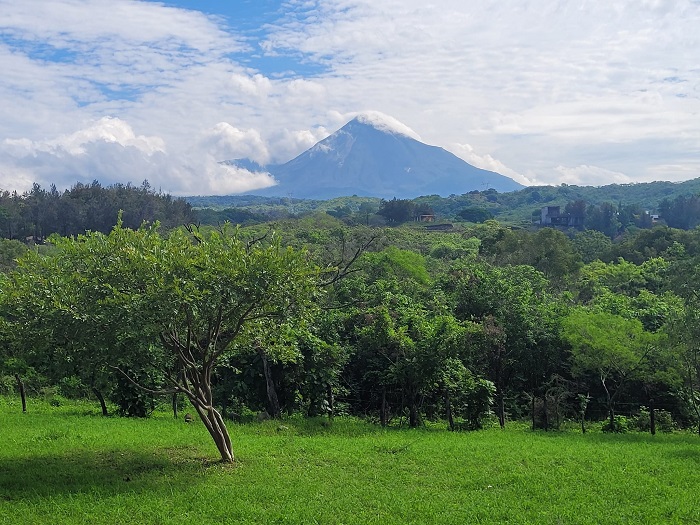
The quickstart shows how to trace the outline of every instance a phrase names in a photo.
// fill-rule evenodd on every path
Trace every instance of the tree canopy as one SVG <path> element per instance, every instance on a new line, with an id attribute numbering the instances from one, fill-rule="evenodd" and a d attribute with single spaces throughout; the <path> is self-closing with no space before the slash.
<path id="1" fill-rule="evenodd" d="M 58 252 L 49 258 L 32 252 L 23 258 L 4 293 L 25 306 L 12 316 L 19 327 L 34 314 L 34 321 L 76 339 L 99 341 L 103 347 L 89 349 L 101 353 L 105 362 L 119 371 L 130 381 L 150 390 L 180 392 L 190 400 L 215 441 L 223 460 L 233 460 L 232 446 L 223 419 L 213 403 L 212 375 L 223 356 L 236 345 L 264 346 L 281 353 L 296 343 L 287 335 L 305 321 L 305 311 L 313 307 L 319 293 L 319 270 L 302 251 L 282 247 L 274 240 L 243 240 L 238 231 L 211 231 L 205 234 L 175 230 L 163 237 L 155 226 L 131 230 L 119 224 L 108 234 L 94 232 L 74 238 L 51 238 Z M 147 363 L 160 371 L 159 384 L 145 384 L 131 373 Z"/>

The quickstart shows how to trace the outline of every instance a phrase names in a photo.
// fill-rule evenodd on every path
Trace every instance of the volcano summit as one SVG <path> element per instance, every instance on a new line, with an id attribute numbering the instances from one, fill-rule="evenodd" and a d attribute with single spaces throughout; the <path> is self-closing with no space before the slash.
<path id="1" fill-rule="evenodd" d="M 442 148 L 423 143 L 411 129 L 392 118 L 378 113 L 367 113 L 356 117 L 340 129 L 295 158 L 281 165 L 258 166 L 244 159 L 225 162 L 253 171 L 267 171 L 278 181 L 277 185 L 250 192 L 255 195 L 319 199 L 356 195 L 386 198 L 410 198 L 434 194 L 445 196 L 490 188 L 505 192 L 521 189 L 522 185 L 503 175 L 475 167 Z"/>

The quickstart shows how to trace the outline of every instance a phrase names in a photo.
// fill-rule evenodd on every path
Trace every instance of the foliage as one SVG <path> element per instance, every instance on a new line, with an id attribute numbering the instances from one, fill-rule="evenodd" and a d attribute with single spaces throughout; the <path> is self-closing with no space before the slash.
<path id="1" fill-rule="evenodd" d="M 700 196 L 696 195 L 679 195 L 671 201 L 667 198 L 663 200 L 659 203 L 659 212 L 668 226 L 685 230 L 692 229 L 700 224 Z"/>
<path id="2" fill-rule="evenodd" d="M 26 245 L 16 240 L 0 239 L 0 272 L 5 272 L 12 269 L 16 266 L 16 259 L 20 257 L 27 249 Z"/>
<path id="3" fill-rule="evenodd" d="M 612 419 L 604 422 L 602 426 L 602 431 L 609 433 L 625 433 L 629 431 L 629 420 L 624 416 L 617 415 Z"/>
<path id="4" fill-rule="evenodd" d="M 596 230 L 585 230 L 575 234 L 572 240 L 572 244 L 574 249 L 579 255 L 582 261 L 587 264 L 597 260 L 603 261 L 608 259 L 608 255 L 612 248 L 612 241 L 603 233 Z"/>
<path id="5" fill-rule="evenodd" d="M 15 391 L 16 380 L 9 370 L 18 370 L 31 392 L 47 387 L 72 396 L 103 396 L 125 414 L 149 415 L 162 393 L 175 388 L 182 370 L 177 344 L 202 354 L 209 323 L 217 325 L 216 307 L 237 296 L 240 304 L 263 296 L 254 285 L 246 296 L 240 279 L 266 280 L 248 266 L 265 267 L 251 253 L 271 249 L 279 255 L 292 252 L 288 269 L 299 288 L 285 281 L 274 265 L 264 271 L 269 286 L 291 287 L 291 300 L 248 318 L 210 369 L 212 407 L 224 417 L 243 419 L 261 411 L 277 417 L 298 413 L 310 416 L 365 415 L 388 424 L 431 425 L 442 418 L 451 428 L 477 428 L 492 409 L 502 422 L 532 416 L 533 428 L 551 428 L 571 414 L 594 419 L 621 409 L 628 418 L 643 406 L 663 407 L 683 428 L 700 423 L 697 292 L 700 287 L 700 231 L 647 225 L 648 209 L 622 198 L 625 186 L 596 201 L 583 189 L 565 185 L 551 188 L 528 188 L 518 195 L 485 191 L 447 197 L 427 196 L 410 201 L 415 212 L 448 210 L 451 219 L 467 208 L 487 210 L 500 218 L 473 225 L 457 219 L 451 231 L 430 231 L 420 222 L 380 229 L 379 200 L 352 197 L 314 203 L 290 199 L 264 200 L 243 196 L 239 207 L 201 210 L 213 222 L 227 218 L 249 225 L 235 229 L 225 225 L 162 232 L 146 225 L 130 237 L 123 222 L 116 233 L 83 235 L 74 245 L 61 240 L 27 250 L 18 240 L 5 245 L 7 266 L 0 282 L 0 366 L 6 390 Z M 565 206 L 566 213 L 609 220 L 610 232 L 566 230 L 503 222 L 509 203 L 522 202 L 532 212 L 547 204 Z M 620 359 L 603 372 L 581 356 L 615 355 Z M 153 391 L 138 390 L 116 368 Z M 4 201 L 7 206 L 24 203 L 22 196 Z M 581 312 L 600 317 L 574 321 Z M 18 253 L 25 264 L 13 268 Z M 579 395 L 591 402 L 579 408 Z M 275 216 L 274 224 L 256 223 Z M 585 344 L 571 333 L 591 339 Z M 341 261 L 355 260 L 350 270 Z M 298 274 L 306 267 L 308 280 Z M 98 188 L 84 194 L 101 195 Z M 327 286 L 319 287 L 324 272 Z"/>
<path id="6" fill-rule="evenodd" d="M 480 240 L 474 237 L 463 239 L 456 241 L 446 240 L 435 245 L 430 251 L 429 256 L 436 259 L 454 260 L 464 257 L 470 257 L 475 258 L 479 252 Z"/>
<path id="7" fill-rule="evenodd" d="M 550 279 L 560 281 L 577 271 L 580 265 L 580 257 L 574 250 L 571 243 L 564 233 L 552 228 L 542 228 L 533 233 L 522 230 L 513 230 L 501 233 L 498 239 L 491 244 L 488 250 L 489 255 L 500 264 L 521 265 L 528 265 L 541 272 Z"/>
<path id="8" fill-rule="evenodd" d="M 674 431 L 675 425 L 671 414 L 665 410 L 655 410 L 655 420 L 656 428 L 662 432 L 666 433 L 670 433 Z M 642 406 L 640 409 L 639 414 L 634 418 L 633 423 L 635 429 L 641 432 L 649 432 L 651 428 L 651 415 L 649 407 Z"/>
<path id="9" fill-rule="evenodd" d="M 302 252 L 280 247 L 278 243 L 244 242 L 236 232 L 213 231 L 205 235 L 175 229 L 168 237 L 162 237 L 155 226 L 132 230 L 119 224 L 107 235 L 94 231 L 77 238 L 51 238 L 58 251 L 52 258 L 29 253 L 14 276 L 15 297 L 47 327 L 73 330 L 83 338 L 98 339 L 102 345 L 100 359 L 118 370 L 136 385 L 149 366 L 158 369 L 164 383 L 139 385 L 154 392 L 164 391 L 164 387 L 186 395 L 199 414 L 219 448 L 223 460 L 232 461 L 231 445 L 222 417 L 213 405 L 211 378 L 221 358 L 236 344 L 255 348 L 272 340 L 272 333 L 282 334 L 303 320 L 304 311 L 313 304 L 318 291 L 319 271 Z M 270 349 L 279 352 L 286 351 L 283 341 Z"/>
<path id="10" fill-rule="evenodd" d="M 460 211 L 457 215 L 461 218 L 468 222 L 481 223 L 494 218 L 493 213 L 486 209 L 477 207 L 467 207 Z"/>
<path id="11" fill-rule="evenodd" d="M 61 194 L 53 184 L 48 191 L 35 183 L 30 191 L 21 195 L 7 191 L 0 193 L 0 236 L 9 239 L 26 240 L 41 243 L 53 233 L 68 236 L 81 234 L 88 230 L 108 233 L 116 223 L 120 209 L 122 224 L 127 227 L 137 228 L 144 222 L 161 221 L 165 227 L 170 228 L 192 222 L 194 218 L 190 205 L 182 199 L 174 199 L 170 195 L 154 191 L 146 180 L 138 187 L 119 184 L 103 187 L 96 180 L 89 184 L 78 183 Z"/>
<path id="12" fill-rule="evenodd" d="M 376 280 L 380 278 L 395 278 L 399 280 L 406 279 L 414 281 L 420 284 L 426 284 L 430 282 L 430 277 L 428 273 L 425 258 L 414 252 L 407 250 L 402 250 L 395 247 L 389 247 L 382 251 L 377 253 L 365 253 L 360 263 L 365 265 L 369 274 L 370 279 Z"/>
<path id="13" fill-rule="evenodd" d="M 645 366 L 657 356 L 664 343 L 665 337 L 663 333 L 647 332 L 639 320 L 625 318 L 605 312 L 590 311 L 580 307 L 572 310 L 563 321 L 563 338 L 571 347 L 571 362 L 573 375 L 582 379 L 589 375 L 597 379 L 605 392 L 607 409 L 609 414 L 608 429 L 612 431 L 618 431 L 615 419 L 615 407 L 617 400 L 631 380 L 637 379 L 646 384 L 651 385 L 659 379 L 661 361 L 655 367 Z"/>
<path id="14" fill-rule="evenodd" d="M 377 214 L 384 217 L 389 224 L 400 224 L 413 219 L 416 213 L 416 206 L 410 199 L 400 199 L 394 198 L 391 200 L 382 200 Z"/>

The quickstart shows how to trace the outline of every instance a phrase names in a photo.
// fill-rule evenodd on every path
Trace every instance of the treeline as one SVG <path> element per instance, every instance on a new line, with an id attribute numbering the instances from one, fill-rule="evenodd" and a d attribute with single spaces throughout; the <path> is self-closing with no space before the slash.
<path id="1" fill-rule="evenodd" d="M 662 200 L 672 201 L 679 197 L 700 194 L 700 178 L 683 182 L 660 182 L 625 184 L 614 184 L 597 187 L 562 184 L 555 186 L 531 186 L 515 192 L 499 193 L 495 189 L 478 190 L 442 197 L 434 194 L 413 199 L 416 204 L 426 204 L 432 207 L 436 214 L 443 218 L 457 217 L 461 210 L 472 207 L 486 209 L 501 221 L 516 222 L 530 222 L 532 212 L 544 206 L 565 206 L 568 202 L 581 201 L 597 206 L 607 202 L 617 206 L 634 204 L 650 211 L 658 210 Z M 288 198 L 275 198 L 246 195 L 186 197 L 189 203 L 198 208 L 213 208 L 218 209 L 243 207 L 252 211 L 267 210 L 276 207 L 302 213 L 321 211 L 337 208 L 346 208 L 355 212 L 362 202 L 371 202 L 377 205 L 379 200 L 366 197 L 344 197 L 327 201 L 319 201 Z"/>
<path id="2" fill-rule="evenodd" d="M 415 199 L 375 199 L 364 197 L 346 197 L 323 201 L 237 196 L 214 198 L 190 198 L 195 205 L 203 206 L 210 202 L 212 207 L 196 208 L 196 213 L 200 224 L 216 224 L 226 221 L 247 225 L 308 215 L 321 212 L 342 220 L 347 226 L 364 225 L 370 226 L 396 225 L 414 221 L 421 221 L 482 223 L 491 219 L 517 227 L 529 229 L 542 223 L 542 210 L 552 206 L 560 210 L 555 220 L 544 225 L 557 227 L 573 235 L 576 231 L 591 230 L 602 232 L 611 239 L 619 239 L 628 232 L 665 225 L 678 229 L 690 230 L 700 224 L 700 195 L 691 193 L 676 194 L 688 184 L 653 183 L 650 188 L 659 185 L 657 193 L 641 191 L 634 186 L 610 186 L 610 193 L 604 194 L 600 188 L 582 188 L 563 185 L 558 187 L 528 188 L 520 191 L 500 194 L 494 190 L 472 191 L 466 194 L 441 197 L 436 195 L 419 197 Z M 644 200 L 633 201 L 634 196 Z"/>
<path id="3" fill-rule="evenodd" d="M 322 214 L 277 223 L 228 232 L 223 228 L 175 230 L 163 237 L 150 230 L 115 229 L 107 236 L 92 235 L 82 242 L 64 241 L 44 256 L 33 252 L 0 282 L 3 387 L 7 392 L 20 383 L 33 392 L 50 389 L 56 394 L 92 396 L 115 403 L 122 415 L 146 416 L 160 399 L 153 393 L 174 388 L 191 400 L 212 433 L 223 425 L 215 417 L 243 419 L 254 414 L 357 415 L 388 424 L 420 425 L 424 420 L 443 420 L 449 428 L 479 429 L 491 414 L 502 425 L 513 419 L 528 419 L 534 428 L 552 429 L 571 419 L 585 426 L 604 419 L 606 430 L 700 428 L 700 295 L 700 230 L 685 231 L 664 226 L 629 233 L 615 242 L 597 230 L 578 232 L 571 239 L 558 229 L 512 230 L 492 220 L 452 233 L 427 232 L 421 228 L 350 228 L 337 218 Z M 198 399 L 200 389 L 211 398 Z"/>
<path id="4" fill-rule="evenodd" d="M 195 218 L 191 206 L 185 201 L 154 190 L 146 180 L 139 186 L 117 184 L 104 187 L 96 180 L 89 184 L 78 183 L 63 192 L 59 192 L 54 184 L 48 190 L 35 183 L 31 190 L 22 194 L 6 191 L 0 192 L 0 238 L 41 243 L 53 232 L 66 237 L 81 234 L 88 230 L 108 233 L 116 223 L 118 214 L 121 209 L 123 225 L 136 229 L 145 221 L 149 222 L 160 221 L 167 229 L 193 222 Z"/>
<path id="5" fill-rule="evenodd" d="M 553 210 L 559 210 L 554 217 L 543 217 L 543 209 L 546 216 L 548 206 L 533 209 L 531 213 L 531 223 L 573 231 L 592 230 L 601 232 L 612 239 L 638 229 L 649 229 L 658 224 L 664 224 L 673 228 L 687 230 L 694 228 L 700 224 L 700 195 L 681 195 L 672 200 L 664 199 L 658 204 L 658 210 L 647 208 L 638 203 L 630 204 L 603 202 L 599 204 L 587 202 L 581 199 L 567 202 L 564 206 L 555 206 Z M 413 220 L 434 219 L 438 205 L 429 204 L 436 199 L 423 197 L 414 200 L 402 199 L 382 200 L 376 213 L 384 218 L 388 224 L 400 224 Z M 460 220 L 476 223 L 482 223 L 490 219 L 498 218 L 485 203 L 493 202 L 498 198 L 498 194 L 490 189 L 485 192 L 471 192 L 485 199 L 483 204 L 469 206 L 456 210 L 452 216 L 438 218 L 444 220 Z M 329 209 L 328 214 L 340 217 L 353 217 L 349 211 L 341 215 Z M 551 221 L 543 224 L 543 219 Z"/>

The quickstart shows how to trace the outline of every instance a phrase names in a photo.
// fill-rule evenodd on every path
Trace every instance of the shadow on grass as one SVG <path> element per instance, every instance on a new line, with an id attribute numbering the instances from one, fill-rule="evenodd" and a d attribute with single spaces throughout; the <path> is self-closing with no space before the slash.
<path id="1" fill-rule="evenodd" d="M 75 451 L 61 455 L 29 455 L 25 457 L 0 460 L 0 501 L 12 501 L 40 497 L 50 497 L 62 494 L 96 492 L 107 495 L 128 492 L 159 489 L 166 479 L 169 486 L 191 486 L 213 462 L 195 456 L 189 449 L 178 449 L 165 449 L 137 452 L 131 450 Z"/>

